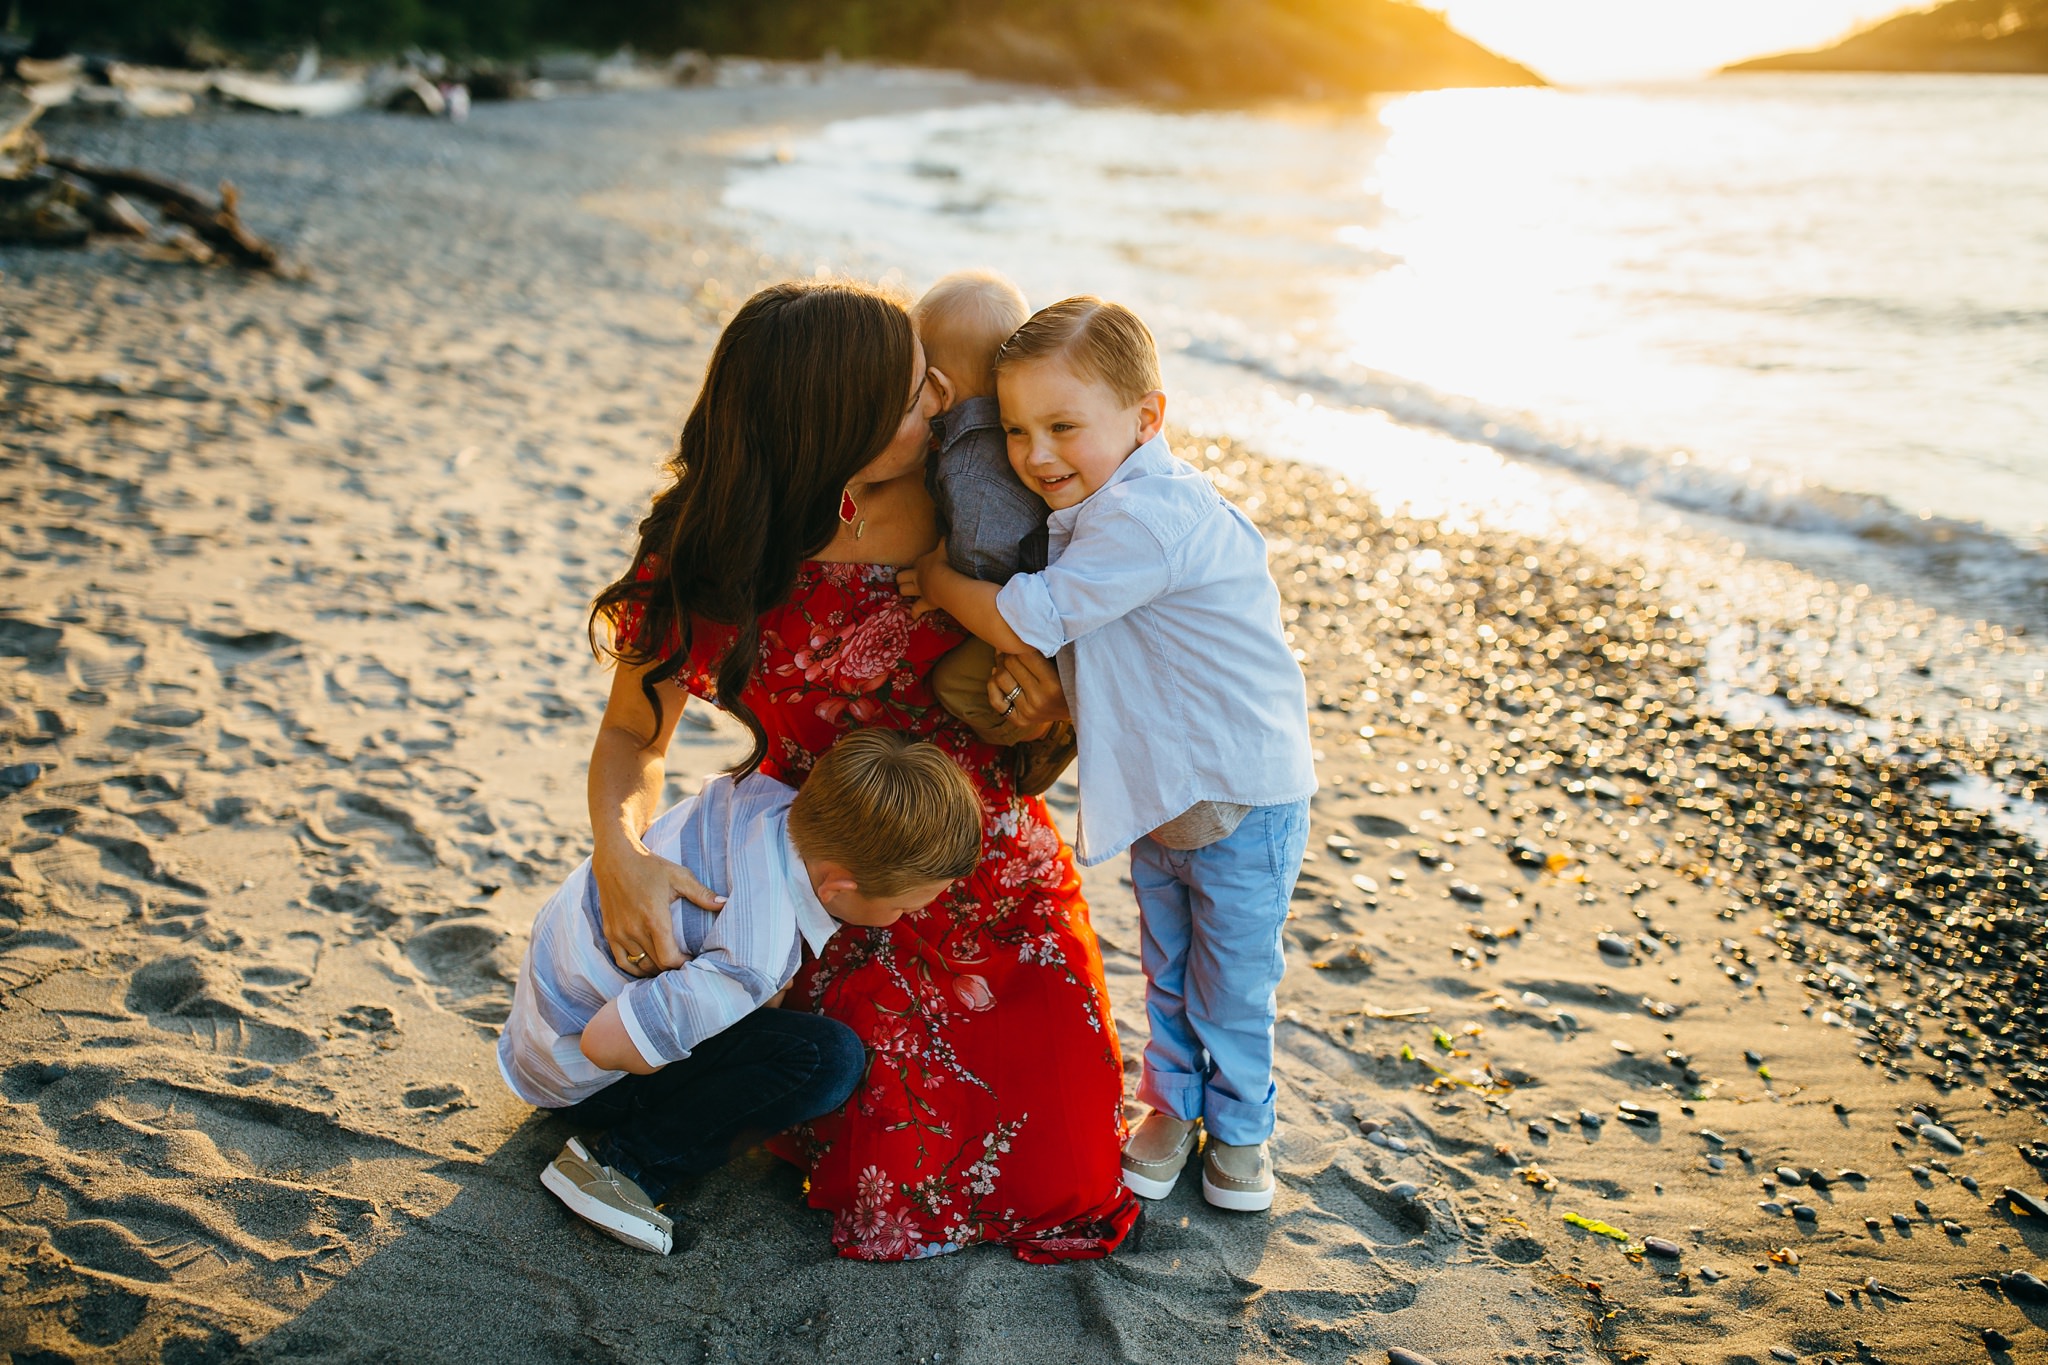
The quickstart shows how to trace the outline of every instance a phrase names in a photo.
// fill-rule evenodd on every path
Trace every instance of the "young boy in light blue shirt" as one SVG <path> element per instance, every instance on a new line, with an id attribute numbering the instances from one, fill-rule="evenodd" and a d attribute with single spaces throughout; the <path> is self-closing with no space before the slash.
<path id="1" fill-rule="evenodd" d="M 1301 672 L 1285 639 L 1263 540 L 1246 516 L 1166 447 L 1156 346 L 1144 323 L 1123 307 L 1083 296 L 1040 310 L 1017 331 L 998 356 L 998 398 L 1013 469 L 1049 505 L 1049 567 L 994 586 L 952 570 L 943 545 L 901 576 L 902 591 L 946 612 L 1001 652 L 1055 656 L 1079 734 L 1079 859 L 1092 866 L 1129 847 L 1141 922 L 1150 1027 L 1139 1094 L 1153 1109 L 1125 1147 L 1124 1183 L 1146 1198 L 1169 1194 L 1204 1128 L 1203 1193 L 1212 1205 L 1245 1211 L 1270 1208 L 1274 1186 L 1267 1144 L 1275 1122 L 1272 1069 L 1275 992 L 1284 968 L 1280 935 L 1306 843 L 1308 799 L 1316 789 Z"/>

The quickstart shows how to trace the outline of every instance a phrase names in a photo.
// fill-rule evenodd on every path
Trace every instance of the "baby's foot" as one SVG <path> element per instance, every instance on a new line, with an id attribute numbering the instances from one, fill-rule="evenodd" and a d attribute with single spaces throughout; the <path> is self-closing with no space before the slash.
<path id="1" fill-rule="evenodd" d="M 1012 750 L 1017 793 L 1026 796 L 1040 795 L 1051 787 L 1077 754 L 1077 735 L 1072 723 L 1059 722 L 1052 725 L 1042 737 L 1014 745 Z"/>

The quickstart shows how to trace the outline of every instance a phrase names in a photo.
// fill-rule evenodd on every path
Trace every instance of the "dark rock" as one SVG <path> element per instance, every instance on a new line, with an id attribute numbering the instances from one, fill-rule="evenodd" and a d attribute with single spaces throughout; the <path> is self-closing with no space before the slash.
<path id="1" fill-rule="evenodd" d="M 2007 1186 L 2003 1190 L 2001 1196 L 2014 1213 L 2040 1218 L 2048 1221 L 2048 1204 L 2035 1196 L 2014 1187 Z"/>
<path id="2" fill-rule="evenodd" d="M 35 783 L 50 769 L 50 765 L 34 762 L 25 762 L 0 767 L 0 797 L 11 795 L 23 790 Z"/>
<path id="3" fill-rule="evenodd" d="M 1644 1250 L 1649 1255 L 1664 1259 L 1678 1259 L 1682 1254 L 1682 1249 L 1677 1243 L 1659 1237 L 1646 1237 L 1643 1243 Z"/>
<path id="4" fill-rule="evenodd" d="M 1999 1278 L 1999 1286 L 2009 1298 L 2017 1302 L 2033 1304 L 2048 1304 L 2048 1284 L 2030 1272 L 2015 1270 L 2002 1274 Z"/>

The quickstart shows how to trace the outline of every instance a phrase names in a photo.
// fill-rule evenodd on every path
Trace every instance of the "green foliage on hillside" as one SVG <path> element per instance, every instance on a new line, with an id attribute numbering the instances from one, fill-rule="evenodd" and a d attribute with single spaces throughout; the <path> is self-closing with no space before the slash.
<path id="1" fill-rule="evenodd" d="M 1776 71 L 1824 71 L 2048 73 L 2048 0 L 1952 0 L 1933 9 L 1900 16 L 1857 33 L 1830 48 L 1752 59 L 1727 68 L 1731 72 Z"/>
<path id="2" fill-rule="evenodd" d="M 304 0 L 12 0 L 18 26 L 46 45 L 81 45 L 160 59 L 196 36 L 243 49 L 282 48 L 315 41 L 330 51 L 382 53 L 413 44 L 458 54 L 515 55 L 563 45 L 606 50 L 625 42 L 652 54 L 683 48 L 778 57 L 811 57 L 832 49 L 844 56 L 939 62 L 997 76 L 1067 85 L 1100 85 L 1171 99 L 1228 99 L 1541 82 L 1532 73 L 1452 31 L 1440 16 L 1403 0 L 576 0 L 362 0 L 310 5 Z"/>

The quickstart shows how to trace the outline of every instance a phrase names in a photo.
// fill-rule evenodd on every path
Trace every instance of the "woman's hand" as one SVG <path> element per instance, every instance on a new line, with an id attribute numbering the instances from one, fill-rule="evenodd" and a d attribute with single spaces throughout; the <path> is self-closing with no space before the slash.
<path id="1" fill-rule="evenodd" d="M 607 857 L 603 848 L 593 854 L 593 875 L 597 881 L 603 930 L 614 961 L 623 972 L 639 978 L 679 967 L 687 960 L 674 936 L 672 906 L 678 898 L 715 913 L 727 900 L 703 885 L 688 869 L 667 860 L 636 844 L 631 851 Z"/>
<path id="2" fill-rule="evenodd" d="M 647 667 L 617 669 L 590 761 L 587 793 L 594 840 L 592 871 L 597 883 L 604 932 L 616 965 L 629 975 L 643 976 L 680 966 L 685 959 L 675 941 L 671 908 L 678 897 L 713 912 L 725 903 L 685 868 L 656 856 L 645 847 L 641 837 L 656 817 L 665 782 L 663 758 L 688 697 L 674 682 L 664 683 L 664 705 L 658 715 L 640 687 Z"/>
<path id="3" fill-rule="evenodd" d="M 1018 654 L 1000 654 L 989 682 L 989 699 L 992 706 L 1022 724 L 1036 726 L 1072 719 L 1058 672 L 1052 661 L 1029 651 Z"/>

